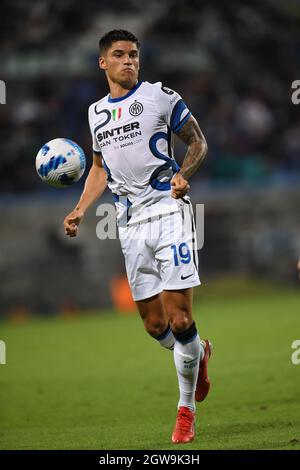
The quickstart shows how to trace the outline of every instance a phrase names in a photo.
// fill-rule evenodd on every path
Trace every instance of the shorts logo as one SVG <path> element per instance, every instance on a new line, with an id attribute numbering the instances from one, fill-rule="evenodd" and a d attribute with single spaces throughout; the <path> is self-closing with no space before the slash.
<path id="1" fill-rule="evenodd" d="M 122 108 L 117 108 L 112 110 L 112 115 L 113 121 L 117 121 L 120 120 L 122 112 Z"/>
<path id="2" fill-rule="evenodd" d="M 183 280 L 187 279 L 193 275 L 193 272 L 192 274 L 185 276 L 181 275 L 181 280 Z"/>
<path id="3" fill-rule="evenodd" d="M 143 105 L 140 103 L 136 101 L 130 106 L 129 111 L 132 116 L 136 116 L 140 115 L 143 111 Z"/>

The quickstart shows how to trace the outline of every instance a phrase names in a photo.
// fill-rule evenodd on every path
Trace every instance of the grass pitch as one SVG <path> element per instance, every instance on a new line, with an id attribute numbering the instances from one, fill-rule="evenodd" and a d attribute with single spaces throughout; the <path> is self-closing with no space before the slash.
<path id="1" fill-rule="evenodd" d="M 7 449 L 255 449 L 300 449 L 300 366 L 291 364 L 292 341 L 300 338 L 300 292 L 275 289 L 261 290 L 240 294 L 216 287 L 213 291 L 198 288 L 194 314 L 201 336 L 210 338 L 215 348 L 210 364 L 210 375 L 214 385 L 206 401 L 197 406 L 196 440 L 190 444 L 175 446 L 169 441 L 175 421 L 178 396 L 176 375 L 171 352 L 163 349 L 143 331 L 142 324 L 138 316 L 121 316 L 112 311 L 97 315 L 83 315 L 71 320 L 56 317 L 51 319 L 37 319 L 18 325 L 4 323 L 0 324 L 0 338 L 7 343 L 7 365 L 0 365 L 0 449 Z"/>

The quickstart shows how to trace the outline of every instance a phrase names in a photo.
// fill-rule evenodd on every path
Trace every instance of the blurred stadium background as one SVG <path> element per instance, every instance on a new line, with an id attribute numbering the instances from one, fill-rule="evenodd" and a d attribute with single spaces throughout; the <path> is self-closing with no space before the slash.
<path id="1" fill-rule="evenodd" d="M 200 124 L 209 143 L 209 157 L 192 181 L 192 201 L 206 204 L 205 247 L 200 253 L 202 279 L 206 280 L 223 273 L 267 278 L 285 283 L 296 283 L 295 263 L 300 252 L 300 158 L 300 116 L 298 107 L 291 103 L 291 83 L 299 77 L 300 31 L 299 27 L 300 7 L 297 1 L 282 2 L 278 0 L 217 2 L 209 0 L 178 2 L 172 0 L 145 2 L 130 0 L 126 2 L 88 0 L 82 3 L 75 0 L 44 0 L 39 2 L 4 1 L 1 5 L 0 31 L 1 37 L 1 78 L 7 85 L 7 105 L 0 105 L 0 181 L 1 227 L 0 231 L 1 315 L 14 311 L 49 312 L 65 308 L 82 309 L 99 308 L 111 304 L 109 281 L 124 268 L 118 242 L 98 241 L 95 236 L 96 215 L 93 210 L 81 230 L 80 239 L 71 241 L 64 238 L 61 222 L 78 197 L 82 184 L 65 192 L 48 188 L 38 180 L 34 167 L 34 158 L 42 144 L 58 136 L 71 138 L 83 147 L 89 160 L 91 153 L 91 142 L 87 120 L 87 106 L 108 92 L 105 78 L 97 68 L 98 38 L 111 28 L 126 28 L 135 32 L 142 42 L 142 80 L 159 81 L 181 93 Z M 185 149 L 177 143 L 177 158 L 180 163 Z M 108 193 L 104 200 L 112 202 Z"/>
<path id="2" fill-rule="evenodd" d="M 300 108 L 291 103 L 291 83 L 300 77 L 300 3 L 296 0 L 232 0 L 225 2 L 210 0 L 154 0 L 150 2 L 109 0 L 55 0 L 25 1 L 1 1 L 0 30 L 0 79 L 6 82 L 8 103 L 0 106 L 0 319 L 21 320 L 31 315 L 62 314 L 69 317 L 87 311 L 106 313 L 84 323 L 81 317 L 68 331 L 63 323 L 46 327 L 34 322 L 19 331 L 1 321 L 1 337 L 14 345 L 10 358 L 14 365 L 1 370 L 3 398 L 8 405 L 2 416 L 7 424 L 5 448 L 36 446 L 40 448 L 68 447 L 98 448 L 99 440 L 84 440 L 72 428 L 81 421 L 79 411 L 92 415 L 89 393 L 85 392 L 85 405 L 62 377 L 73 379 L 68 367 L 80 368 L 84 382 L 107 394 L 118 392 L 104 391 L 99 377 L 95 378 L 101 366 L 88 353 L 90 346 L 97 357 L 108 352 L 116 366 L 126 347 L 130 359 L 122 366 L 141 374 L 144 364 L 150 371 L 153 346 L 133 317 L 114 319 L 116 310 L 132 308 L 130 301 L 121 304 L 119 293 L 127 290 L 123 283 L 124 263 L 118 240 L 98 240 L 94 230 L 99 219 L 93 208 L 80 229 L 79 239 L 66 239 L 63 233 L 62 220 L 78 199 L 84 181 L 67 190 L 52 189 L 40 182 L 34 168 L 35 154 L 44 143 L 56 137 L 70 137 L 85 150 L 88 161 L 91 156 L 91 141 L 87 119 L 88 104 L 108 93 L 106 82 L 97 65 L 99 38 L 110 29 L 130 29 L 141 41 L 142 80 L 162 82 L 180 93 L 197 119 L 208 141 L 209 153 L 206 161 L 191 181 L 192 202 L 205 204 L 205 244 L 200 253 L 200 274 L 204 285 L 196 291 L 196 312 L 206 333 L 214 336 L 227 363 L 216 357 L 214 368 L 220 388 L 211 403 L 216 407 L 230 407 L 232 398 L 229 392 L 232 382 L 226 364 L 244 380 L 240 395 L 234 396 L 236 403 L 252 389 L 256 409 L 247 399 L 226 417 L 232 424 L 230 431 L 219 422 L 212 405 L 207 420 L 219 429 L 219 434 L 211 429 L 205 448 L 221 445 L 237 448 L 261 446 L 300 446 L 299 429 L 292 433 L 299 387 L 299 373 L 290 364 L 290 344 L 299 334 L 299 290 L 296 265 L 300 252 Z M 283 435 L 279 440 L 271 433 L 268 441 L 265 420 L 261 415 L 260 441 L 249 437 L 246 428 L 255 435 L 257 428 L 249 424 L 256 411 L 260 413 L 281 395 L 290 404 L 289 413 L 276 405 L 270 427 L 279 423 Z M 156 445 L 139 426 L 150 417 L 141 415 L 141 423 L 133 426 L 142 445 Z M 264 383 L 265 369 L 270 367 L 262 398 L 253 388 L 253 376 Z M 103 331 L 109 335 L 110 328 L 116 329 L 120 350 L 112 350 Z M 231 339 L 236 348 L 242 348 L 245 369 L 226 345 Z M 129 349 L 122 334 L 126 319 L 130 333 L 138 332 Z M 289 392 L 276 382 L 278 374 L 275 363 L 282 365 L 281 373 L 290 384 Z M 145 349 L 144 363 L 134 363 L 138 344 Z M 64 418 L 68 425 L 68 440 L 57 431 Z M 36 427 L 43 421 L 55 427 L 50 435 Z M 130 449 L 128 429 L 123 426 L 120 440 Z M 54 424 L 49 421 L 46 407 L 42 412 L 43 396 L 51 407 Z M 162 390 L 162 409 L 169 406 L 169 389 Z M 181 163 L 185 147 L 176 142 L 176 158 Z M 265 354 L 265 362 L 260 364 L 261 357 L 253 355 L 253 343 Z M 54 399 L 68 389 L 68 406 Z M 26 437 L 22 431 L 31 419 L 33 433 Z M 239 417 L 246 409 L 249 415 L 244 430 Z M 92 420 L 91 429 L 95 431 L 103 412 Z M 150 380 L 145 386 L 145 401 L 154 384 Z M 32 417 L 29 410 L 38 403 L 41 411 Z M 95 332 L 100 331 L 105 351 L 101 350 Z M 105 380 L 112 381 L 112 376 L 103 364 Z M 29 386 L 26 407 L 21 391 Z M 121 420 L 125 409 L 121 401 L 117 409 Z M 41 371 L 49 366 L 52 383 Z M 230 444 L 224 437 L 227 432 L 235 437 Z M 285 353 L 276 349 L 282 338 Z M 102 201 L 112 202 L 108 191 Z M 131 394 L 136 393 L 121 375 Z M 16 373 L 21 381 L 14 388 Z M 221 392 L 227 386 L 225 400 Z M 164 382 L 157 375 L 153 380 Z M 4 386 L 5 376 L 10 386 Z M 120 446 L 118 440 L 110 446 Z"/>
<path id="3" fill-rule="evenodd" d="M 81 230 L 80 239 L 71 241 L 64 238 L 61 222 L 77 200 L 82 184 L 65 192 L 48 188 L 38 180 L 34 167 L 34 158 L 42 144 L 58 136 L 71 138 L 83 147 L 89 160 L 91 153 L 91 142 L 87 120 L 87 106 L 108 92 L 105 78 L 97 68 L 98 38 L 111 28 L 126 28 L 135 32 L 142 42 L 142 80 L 159 81 L 181 93 L 200 124 L 209 143 L 209 157 L 192 181 L 192 201 L 206 204 L 205 246 L 201 253 L 201 275 L 204 280 L 225 273 L 267 278 L 286 283 L 296 283 L 295 263 L 300 252 L 300 116 L 298 107 L 291 103 L 291 83 L 299 77 L 300 31 L 299 26 L 300 6 L 298 1 L 282 2 L 278 0 L 214 2 L 210 0 L 178 2 L 172 0 L 145 2 L 130 0 L 126 2 L 88 0 L 82 3 L 75 0 L 44 0 L 39 2 L 2 1 L 0 22 L 1 40 L 1 78 L 7 85 L 7 104 L 0 107 L 0 180 L 1 228 L 0 232 L 1 314 L 13 311 L 46 312 L 68 307 L 75 309 L 99 308 L 111 304 L 109 281 L 123 269 L 123 261 L 118 242 L 98 241 L 95 236 L 96 215 L 93 210 Z M 176 152 L 179 163 L 184 155 L 184 148 L 178 143 Z M 112 202 L 108 193 L 105 200 Z"/>

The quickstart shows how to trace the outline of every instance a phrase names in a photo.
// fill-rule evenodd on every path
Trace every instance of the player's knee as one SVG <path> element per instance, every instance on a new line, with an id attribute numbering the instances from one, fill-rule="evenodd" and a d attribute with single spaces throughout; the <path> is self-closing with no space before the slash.
<path id="1" fill-rule="evenodd" d="M 192 322 L 189 313 L 181 310 L 176 312 L 176 314 L 171 315 L 170 318 L 170 324 L 171 328 L 174 333 L 179 333 L 184 331 L 188 329 Z"/>
<path id="2" fill-rule="evenodd" d="M 144 324 L 145 328 L 149 335 L 155 338 L 162 334 L 165 330 L 167 326 L 167 325 L 162 322 L 158 321 L 154 322 L 146 321 L 144 321 Z"/>

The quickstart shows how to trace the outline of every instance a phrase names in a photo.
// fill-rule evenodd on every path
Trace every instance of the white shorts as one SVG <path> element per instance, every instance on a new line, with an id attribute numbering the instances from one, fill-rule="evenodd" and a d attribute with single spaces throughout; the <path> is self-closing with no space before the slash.
<path id="1" fill-rule="evenodd" d="M 178 212 L 152 217 L 142 222 L 119 228 L 119 236 L 122 250 L 125 257 L 126 270 L 133 297 L 135 301 L 146 299 L 159 293 L 163 290 L 175 290 L 188 288 L 200 285 L 200 281 L 198 273 L 198 260 L 195 227 L 191 202 L 189 200 L 180 202 Z"/>

